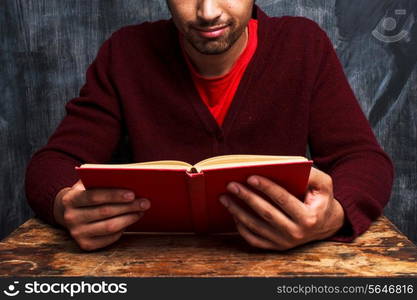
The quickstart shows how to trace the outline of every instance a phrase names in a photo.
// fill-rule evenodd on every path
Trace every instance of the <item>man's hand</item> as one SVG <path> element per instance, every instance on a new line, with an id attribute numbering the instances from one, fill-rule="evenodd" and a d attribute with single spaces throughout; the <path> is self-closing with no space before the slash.
<path id="1" fill-rule="evenodd" d="M 72 236 L 83 250 L 93 250 L 104 247 L 118 240 L 126 227 L 138 221 L 150 206 L 149 200 L 145 199 L 135 199 L 134 193 L 128 190 L 108 189 L 104 189 L 86 190 L 81 181 L 77 181 L 72 187 L 64 188 L 57 194 L 54 204 L 54 215 L 57 222 L 67 228 Z"/>
<path id="2" fill-rule="evenodd" d="M 254 247 L 276 250 L 286 250 L 310 241 L 324 239 L 334 234 L 342 227 L 344 220 L 344 212 L 339 202 L 333 196 L 333 187 L 331 177 L 318 169 L 312 168 L 308 183 L 308 189 L 303 203 L 280 186 L 262 176 L 250 176 L 247 181 L 250 186 L 271 198 L 266 200 L 246 187 L 236 182 L 228 183 L 227 190 L 244 201 L 254 212 L 242 209 L 229 195 L 221 195 L 220 200 L 227 208 L 232 215 L 236 223 L 237 229 L 243 238 Z"/>

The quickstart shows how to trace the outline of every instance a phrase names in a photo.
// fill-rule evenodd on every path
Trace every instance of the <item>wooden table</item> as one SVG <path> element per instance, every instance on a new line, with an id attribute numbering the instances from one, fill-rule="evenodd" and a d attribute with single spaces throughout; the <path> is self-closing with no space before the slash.
<path id="1" fill-rule="evenodd" d="M 315 242 L 284 252 L 266 251 L 250 247 L 238 234 L 227 234 L 204 236 L 188 234 L 171 235 L 165 234 L 124 234 L 117 243 L 102 250 L 93 252 L 83 252 L 64 230 L 53 228 L 38 219 L 30 219 L 0 243 L 0 276 L 88 276 L 173 277 L 179 276 L 196 277 L 292 277 L 302 276 L 359 277 L 417 277 L 417 247 L 409 240 L 385 217 L 380 217 L 367 232 L 352 243 L 324 242 Z"/>

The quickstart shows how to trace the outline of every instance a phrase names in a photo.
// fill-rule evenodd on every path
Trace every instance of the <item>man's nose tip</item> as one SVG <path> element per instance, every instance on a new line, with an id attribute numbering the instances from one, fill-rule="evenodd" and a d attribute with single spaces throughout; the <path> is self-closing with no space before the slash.
<path id="1" fill-rule="evenodd" d="M 201 19 L 209 21 L 209 20 L 213 20 L 219 17 L 222 13 L 222 11 L 217 0 L 202 0 L 199 4 L 197 11 L 197 16 Z"/>

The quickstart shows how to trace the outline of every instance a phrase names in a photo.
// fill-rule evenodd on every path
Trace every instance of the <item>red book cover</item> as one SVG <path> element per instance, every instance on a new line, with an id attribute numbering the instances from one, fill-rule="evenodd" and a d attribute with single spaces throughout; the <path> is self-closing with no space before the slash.
<path id="1" fill-rule="evenodd" d="M 184 232 L 207 233 L 236 231 L 233 219 L 228 211 L 219 201 L 219 195 L 227 193 L 226 186 L 231 181 L 239 182 L 246 185 L 247 178 L 252 175 L 260 175 L 268 178 L 277 183 L 302 200 L 307 187 L 308 178 L 312 162 L 307 160 L 298 162 L 265 164 L 261 162 L 256 165 L 227 166 L 211 167 L 206 169 L 202 168 L 198 171 L 194 168 L 185 169 L 153 168 L 149 165 L 146 169 L 138 168 L 126 168 L 118 167 L 110 168 L 80 167 L 76 169 L 86 189 L 101 188 L 115 188 L 128 189 L 134 191 L 137 198 L 148 198 L 151 202 L 151 207 L 138 222 L 128 227 L 126 231 L 155 232 Z M 242 200 L 235 198 L 239 205 L 245 206 Z"/>

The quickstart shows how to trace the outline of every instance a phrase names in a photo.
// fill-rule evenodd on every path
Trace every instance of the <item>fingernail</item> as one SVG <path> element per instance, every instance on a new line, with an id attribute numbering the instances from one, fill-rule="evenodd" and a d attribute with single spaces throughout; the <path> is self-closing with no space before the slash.
<path id="1" fill-rule="evenodd" d="M 249 176 L 248 183 L 251 184 L 252 186 L 256 186 L 259 185 L 259 181 L 257 177 L 253 176 L 251 176 L 250 178 Z"/>
<path id="2" fill-rule="evenodd" d="M 128 192 L 123 195 L 126 200 L 131 200 L 135 199 L 135 194 L 132 192 Z"/>
<path id="3" fill-rule="evenodd" d="M 225 196 L 221 196 L 219 199 L 220 202 L 226 207 L 230 206 L 229 205 L 229 203 Z"/>
<path id="4" fill-rule="evenodd" d="M 150 206 L 150 202 L 148 200 L 144 199 L 145 200 L 141 200 L 140 205 L 141 208 L 144 209 L 148 209 Z"/>
<path id="5" fill-rule="evenodd" d="M 227 187 L 227 189 L 231 192 L 235 194 L 238 194 L 239 192 L 239 186 L 238 188 L 237 184 L 233 183 L 229 183 Z"/>

